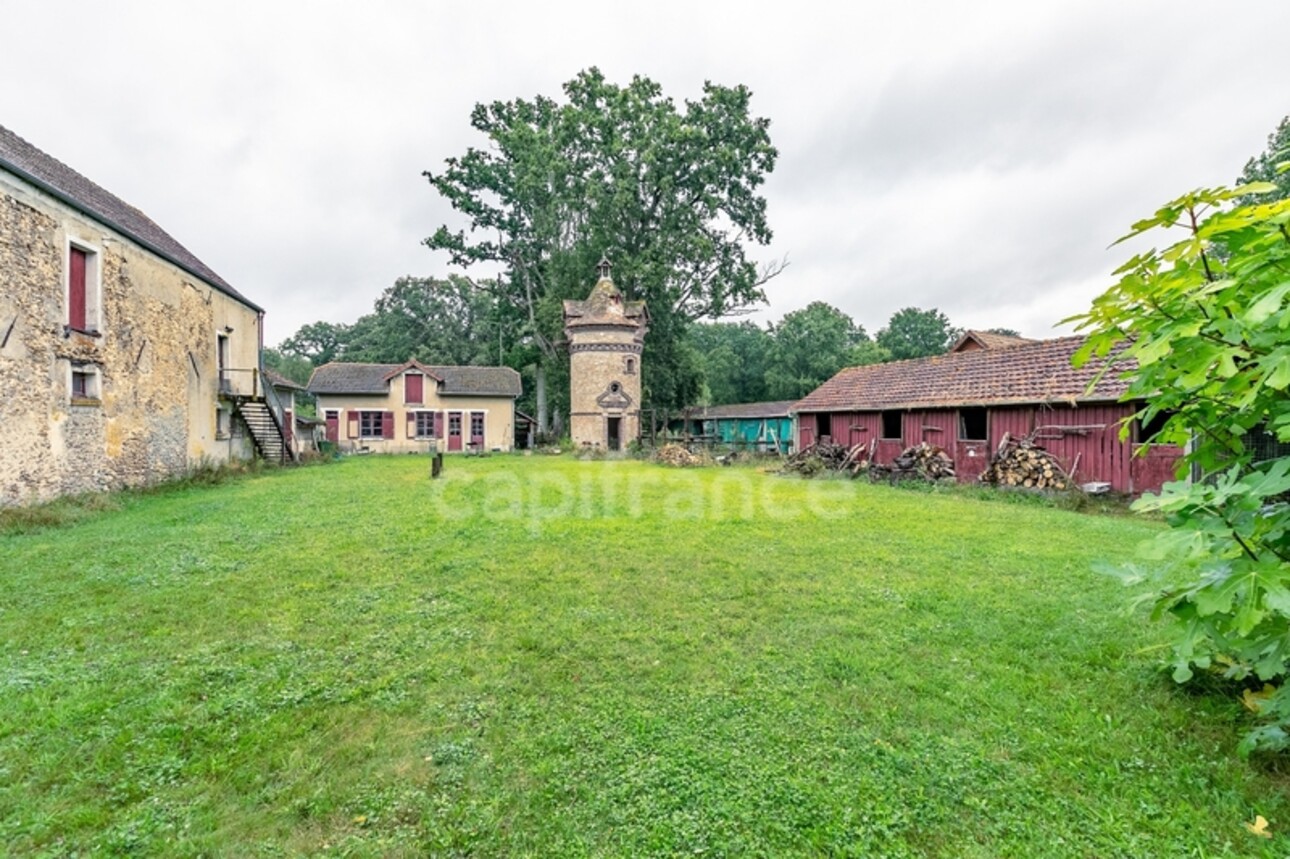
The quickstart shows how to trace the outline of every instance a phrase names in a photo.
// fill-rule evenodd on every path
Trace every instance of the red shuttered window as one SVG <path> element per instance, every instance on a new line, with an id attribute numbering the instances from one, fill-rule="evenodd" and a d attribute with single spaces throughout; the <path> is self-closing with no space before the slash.
<path id="1" fill-rule="evenodd" d="M 77 247 L 70 247 L 69 252 L 68 289 L 68 326 L 79 331 L 87 331 L 87 252 Z"/>
<path id="2" fill-rule="evenodd" d="M 387 411 L 382 413 L 381 426 L 381 437 L 385 439 L 394 439 L 394 412 Z"/>
<path id="3" fill-rule="evenodd" d="M 420 404 L 424 402 L 424 394 L 423 390 L 424 376 L 418 373 L 409 373 L 404 376 L 405 386 L 405 403 L 412 404 Z"/>

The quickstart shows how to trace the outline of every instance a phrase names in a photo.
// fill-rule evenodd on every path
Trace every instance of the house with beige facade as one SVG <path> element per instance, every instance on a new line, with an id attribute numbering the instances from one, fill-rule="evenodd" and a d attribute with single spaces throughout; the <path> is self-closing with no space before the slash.
<path id="1" fill-rule="evenodd" d="M 290 457 L 282 443 L 281 412 L 262 380 L 260 357 L 263 312 L 143 213 L 7 129 L 0 129 L 0 506 L 33 502 L 66 494 L 144 484 L 180 474 L 198 463 L 218 463 L 255 456 Z"/>
<path id="2" fill-rule="evenodd" d="M 326 440 L 337 444 L 341 450 L 381 453 L 510 451 L 514 444 L 516 417 L 515 400 L 522 393 L 520 375 L 512 368 L 487 366 L 437 366 L 411 361 L 401 364 L 332 362 L 316 368 L 308 385 L 325 426 Z"/>

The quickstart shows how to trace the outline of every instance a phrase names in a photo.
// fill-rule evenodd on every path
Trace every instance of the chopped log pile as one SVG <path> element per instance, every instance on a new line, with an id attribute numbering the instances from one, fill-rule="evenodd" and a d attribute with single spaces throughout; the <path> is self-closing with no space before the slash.
<path id="1" fill-rule="evenodd" d="M 828 471 L 843 473 L 854 478 L 867 473 L 871 480 L 936 480 L 956 477 L 952 457 L 942 448 L 926 443 L 908 448 L 895 458 L 889 466 L 872 463 L 875 446 L 874 442 L 857 444 L 851 448 L 825 441 L 814 444 L 788 458 L 784 466 L 785 471 L 798 473 L 808 477 Z"/>
<path id="2" fill-rule="evenodd" d="M 661 464 L 676 467 L 692 467 L 704 465 L 706 461 L 700 456 L 692 453 L 680 444 L 668 443 L 657 449 L 654 459 Z"/>
<path id="3" fill-rule="evenodd" d="M 866 473 L 872 481 L 884 480 L 892 482 L 907 480 L 934 481 L 957 478 L 953 458 L 944 448 L 925 442 L 906 449 L 888 464 L 874 462 L 875 442 L 848 447 L 823 440 L 787 458 L 783 470 L 809 477 L 828 472 L 844 474 L 854 478 Z M 980 479 L 982 482 L 1004 487 L 1064 490 L 1072 488 L 1073 482 L 1056 457 L 1034 441 L 1034 437 L 1014 438 L 1006 434 Z"/>
<path id="4" fill-rule="evenodd" d="M 1006 487 L 1065 490 L 1071 487 L 1070 478 L 1060 465 L 1055 456 L 1029 438 L 1015 439 L 1005 434 L 994 456 L 979 479 L 983 482 Z"/>
<path id="5" fill-rule="evenodd" d="M 850 448 L 827 441 L 822 441 L 806 447 L 785 459 L 783 471 L 797 473 L 808 477 L 817 475 L 825 471 L 841 471 L 846 468 L 854 477 L 858 470 L 855 461 L 860 457 L 854 452 L 863 445 Z"/>
<path id="6" fill-rule="evenodd" d="M 924 442 L 916 446 L 907 448 L 887 466 L 875 464 L 869 466 L 869 473 L 871 480 L 885 479 L 894 482 L 904 480 L 917 480 L 935 481 L 943 479 L 954 479 L 956 475 L 952 457 L 941 447 Z"/>

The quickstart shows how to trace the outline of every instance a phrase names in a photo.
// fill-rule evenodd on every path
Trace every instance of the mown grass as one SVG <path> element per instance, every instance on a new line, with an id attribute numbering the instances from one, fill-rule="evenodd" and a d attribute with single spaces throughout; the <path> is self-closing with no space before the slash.
<path id="1" fill-rule="evenodd" d="M 1157 525 L 1033 506 L 840 482 L 805 482 L 736 469 L 677 472 L 642 463 L 503 457 L 449 461 L 447 479 L 431 484 L 425 459 L 367 457 L 320 468 L 269 472 L 219 486 L 120 496 L 114 506 L 66 526 L 0 537 L 0 841 L 11 854 L 230 855 L 622 855 L 1147 856 L 1286 855 L 1290 812 L 1283 777 L 1239 760 L 1233 751 L 1243 713 L 1226 699 L 1182 695 L 1153 669 L 1162 631 L 1123 611 L 1127 593 L 1090 569 L 1094 561 L 1127 553 Z M 1245 831 L 1257 813 L 1271 821 L 1272 841 Z"/>

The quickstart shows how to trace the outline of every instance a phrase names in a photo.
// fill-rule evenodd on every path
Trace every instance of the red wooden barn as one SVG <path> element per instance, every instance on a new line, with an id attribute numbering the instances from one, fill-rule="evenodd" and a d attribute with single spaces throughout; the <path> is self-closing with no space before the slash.
<path id="1" fill-rule="evenodd" d="M 1114 371 L 1097 380 L 1103 363 L 1094 360 L 1076 370 L 1070 360 L 1085 338 L 1077 336 L 1035 341 L 970 330 L 947 355 L 844 369 L 795 405 L 801 449 L 827 435 L 840 445 L 867 444 L 877 438 L 875 462 L 887 464 L 905 448 L 925 441 L 943 448 L 953 456 L 959 481 L 976 481 L 1004 436 L 1032 437 L 1055 456 L 1078 483 L 1107 482 L 1114 491 L 1133 493 L 1158 490 L 1165 481 L 1173 479 L 1181 450 L 1174 446 L 1142 444 L 1157 428 L 1133 425 L 1128 439 L 1120 440 L 1121 425 L 1141 405 L 1119 401 L 1128 384 Z"/>

